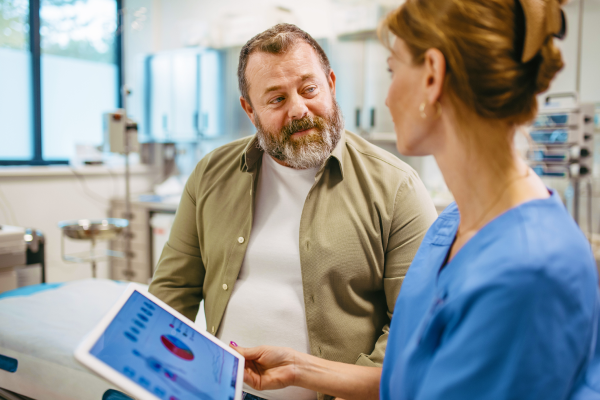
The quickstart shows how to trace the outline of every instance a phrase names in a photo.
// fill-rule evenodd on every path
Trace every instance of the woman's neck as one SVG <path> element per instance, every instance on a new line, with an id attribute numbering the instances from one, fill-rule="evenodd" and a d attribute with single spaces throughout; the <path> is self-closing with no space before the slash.
<path id="1" fill-rule="evenodd" d="M 516 206 L 529 200 L 548 197 L 548 193 L 544 185 L 519 156 L 513 147 L 512 140 L 514 133 L 510 127 L 494 122 L 473 118 L 467 127 L 458 132 L 453 124 L 446 124 L 443 142 L 438 148 L 434 155 L 446 182 L 456 201 L 461 217 L 457 237 L 450 258 L 473 236 L 484 226 L 499 215 Z"/>

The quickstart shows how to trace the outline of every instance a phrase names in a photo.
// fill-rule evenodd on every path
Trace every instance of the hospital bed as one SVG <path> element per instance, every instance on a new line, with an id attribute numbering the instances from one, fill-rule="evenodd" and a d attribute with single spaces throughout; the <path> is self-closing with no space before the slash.
<path id="1" fill-rule="evenodd" d="M 89 371 L 74 359 L 73 352 L 84 336 L 93 328 L 116 301 L 128 285 L 122 282 L 99 279 L 89 279 L 75 282 L 36 285 L 22 288 L 0 294 L 0 399 L 17 400 L 32 398 L 38 400 L 126 400 L 131 398 L 118 390 L 113 385 Z M 204 323 L 204 316 L 202 312 L 198 322 Z"/>

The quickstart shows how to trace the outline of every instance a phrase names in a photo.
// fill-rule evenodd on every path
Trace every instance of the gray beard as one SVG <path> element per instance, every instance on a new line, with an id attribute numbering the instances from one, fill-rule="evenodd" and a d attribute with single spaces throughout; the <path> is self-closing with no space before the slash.
<path id="1" fill-rule="evenodd" d="M 263 127 L 257 115 L 256 118 L 257 137 L 258 141 L 257 146 L 272 157 L 283 162 L 291 168 L 300 170 L 321 167 L 329 157 L 331 153 L 340 140 L 343 127 L 343 118 L 337 102 L 333 99 L 333 111 L 324 118 L 317 116 L 312 117 L 308 116 L 300 120 L 295 120 L 285 126 L 277 133 L 270 132 Z M 318 132 L 308 134 L 296 139 L 291 138 L 291 134 L 314 127 Z"/>

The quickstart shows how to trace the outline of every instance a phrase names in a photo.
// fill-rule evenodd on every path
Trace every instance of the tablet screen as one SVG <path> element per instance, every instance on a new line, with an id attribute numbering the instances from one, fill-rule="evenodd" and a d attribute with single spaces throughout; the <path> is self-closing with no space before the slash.
<path id="1" fill-rule="evenodd" d="M 167 400 L 185 400 L 234 399 L 238 364 L 237 358 L 197 332 L 185 323 L 142 295 L 135 290 L 90 351 L 91 354 L 159 398 Z"/>

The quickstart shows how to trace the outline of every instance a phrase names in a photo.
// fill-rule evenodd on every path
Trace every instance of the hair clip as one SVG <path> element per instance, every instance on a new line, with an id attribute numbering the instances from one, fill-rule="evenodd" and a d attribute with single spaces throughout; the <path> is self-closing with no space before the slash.
<path id="1" fill-rule="evenodd" d="M 566 37 L 567 29 L 567 23 L 566 16 L 563 10 L 561 9 L 560 8 L 561 20 L 561 27 L 559 31 L 559 32 L 553 34 L 553 36 L 561 40 L 562 40 Z"/>
<path id="2" fill-rule="evenodd" d="M 549 35 L 562 39 L 566 36 L 567 27 L 566 22 L 566 17 L 561 7 L 559 0 L 520 0 L 524 15 L 525 27 L 525 36 L 522 57 L 522 62 L 526 63 L 535 57 L 546 40 Z"/>

